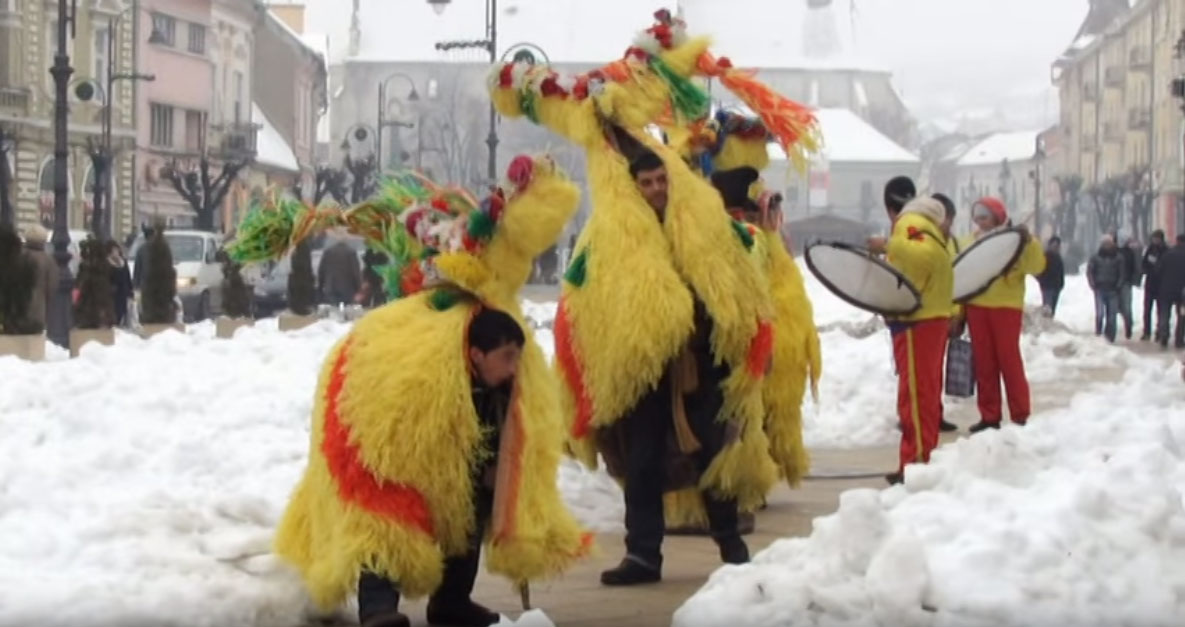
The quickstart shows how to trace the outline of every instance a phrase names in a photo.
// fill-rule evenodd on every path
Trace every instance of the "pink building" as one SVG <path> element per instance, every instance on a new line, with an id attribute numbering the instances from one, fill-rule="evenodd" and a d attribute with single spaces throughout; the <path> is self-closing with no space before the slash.
<path id="1" fill-rule="evenodd" d="M 136 219 L 141 225 L 158 216 L 173 225 L 184 226 L 192 223 L 193 215 L 189 205 L 160 174 L 161 168 L 176 160 L 183 165 L 195 159 L 205 145 L 209 116 L 214 104 L 215 65 L 210 56 L 212 0 L 141 0 L 139 31 L 151 35 L 139 48 L 138 66 L 142 72 L 155 74 L 157 80 L 140 85 L 137 104 Z"/>

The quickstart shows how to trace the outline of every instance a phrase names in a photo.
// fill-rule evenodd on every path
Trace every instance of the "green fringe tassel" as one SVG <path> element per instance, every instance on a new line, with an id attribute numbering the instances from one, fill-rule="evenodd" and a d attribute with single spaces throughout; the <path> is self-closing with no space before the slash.
<path id="1" fill-rule="evenodd" d="M 520 91 L 519 96 L 519 102 L 520 108 L 525 116 L 533 123 L 538 124 L 539 122 L 537 103 L 537 97 L 529 86 Z"/>
<path id="2" fill-rule="evenodd" d="M 573 259 L 564 275 L 564 279 L 571 285 L 575 287 L 582 287 L 586 281 L 587 275 L 587 248 L 581 250 L 574 260 Z"/>
<path id="3" fill-rule="evenodd" d="M 735 232 L 747 250 L 752 250 L 755 240 L 744 223 L 734 219 L 732 222 L 732 226 Z"/>
<path id="4" fill-rule="evenodd" d="M 468 219 L 468 233 L 470 237 L 475 240 L 486 240 L 493 236 L 495 228 L 495 224 L 488 214 L 482 211 L 474 211 L 469 214 Z"/>
<path id="5" fill-rule="evenodd" d="M 456 305 L 464 298 L 464 294 L 458 290 L 446 288 L 436 288 L 429 298 L 430 305 L 434 311 L 446 311 Z"/>
<path id="6" fill-rule="evenodd" d="M 649 63 L 653 71 L 668 85 L 672 107 L 676 113 L 687 119 L 696 119 L 707 114 L 710 109 L 710 98 L 708 94 L 688 78 L 679 75 L 658 56 L 651 55 Z"/>

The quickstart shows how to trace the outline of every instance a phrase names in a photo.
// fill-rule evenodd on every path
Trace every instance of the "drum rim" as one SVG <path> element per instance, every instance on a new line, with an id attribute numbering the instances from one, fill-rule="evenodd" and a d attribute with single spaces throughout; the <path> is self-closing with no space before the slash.
<path id="1" fill-rule="evenodd" d="M 1017 233 L 1022 235 L 1020 243 L 1005 266 L 1003 271 L 980 288 L 966 295 L 951 299 L 956 303 L 963 305 L 986 292 L 993 284 L 1010 271 L 1021 255 L 1025 247 L 1025 241 L 1021 229 L 1014 227 L 1004 227 L 993 231 L 975 241 L 958 255 L 952 263 L 952 273 L 961 259 L 983 243 L 994 237 L 1007 233 Z"/>
<path id="2" fill-rule="evenodd" d="M 840 241 L 819 241 L 807 245 L 804 251 L 804 259 L 812 274 L 833 294 L 845 302 L 859 309 L 883 316 L 890 317 L 902 317 L 911 315 L 921 309 L 922 305 L 920 291 L 902 274 L 896 268 L 870 254 L 868 249 Z M 882 308 L 871 306 L 867 303 L 858 301 L 845 293 L 823 275 L 815 266 L 810 254 L 811 250 L 818 246 L 826 246 L 860 254 L 870 261 L 887 269 L 899 278 L 899 283 L 905 287 L 915 298 L 917 302 L 915 306 L 908 310 L 890 311 Z"/>

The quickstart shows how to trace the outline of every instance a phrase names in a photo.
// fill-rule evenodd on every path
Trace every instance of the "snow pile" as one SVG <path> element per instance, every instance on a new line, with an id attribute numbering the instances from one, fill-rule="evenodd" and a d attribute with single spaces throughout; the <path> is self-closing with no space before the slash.
<path id="1" fill-rule="evenodd" d="M 1177 369 L 1152 359 L 1132 361 L 1124 381 L 1075 396 L 1069 408 L 1047 413 L 1024 428 L 1010 426 L 946 445 L 935 452 L 931 465 L 908 467 L 905 485 L 881 491 L 866 489 L 844 493 L 837 513 L 817 519 L 810 537 L 781 540 L 756 556 L 752 565 L 722 568 L 675 615 L 675 627 L 809 625 L 941 625 L 945 626 L 1024 625 L 1177 625 L 1185 609 L 1185 511 L 1179 487 L 1185 483 L 1185 390 L 1176 382 Z"/>
<path id="2" fill-rule="evenodd" d="M 326 320 L 299 332 L 279 333 L 272 320 L 239 331 L 234 341 L 213 339 L 213 324 L 193 325 L 185 335 L 171 331 L 147 341 L 120 333 L 115 347 L 87 346 L 79 358 L 32 364 L 9 357 L 0 362 L 0 525 L 0 623 L 7 625 L 137 625 L 241 625 L 287 627 L 302 624 L 306 597 L 300 582 L 270 554 L 270 538 L 306 462 L 314 385 L 326 353 L 350 327 Z M 558 482 L 577 513 L 593 530 L 619 527 L 623 502 L 616 486 L 604 476 L 565 462 Z"/>
<path id="3" fill-rule="evenodd" d="M 555 627 L 555 625 L 546 615 L 543 611 L 537 609 L 524 612 L 517 620 L 512 620 L 503 615 L 501 621 L 494 627 Z"/>

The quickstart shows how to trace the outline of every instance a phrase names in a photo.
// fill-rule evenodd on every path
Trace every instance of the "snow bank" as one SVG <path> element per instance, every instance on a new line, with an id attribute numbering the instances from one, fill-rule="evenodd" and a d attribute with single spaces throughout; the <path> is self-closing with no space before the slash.
<path id="1" fill-rule="evenodd" d="M 1032 625 L 1177 625 L 1185 609 L 1185 512 L 1180 487 L 1185 484 L 1185 389 L 1177 383 L 1176 367 L 1153 360 L 1134 360 L 1121 384 L 1104 385 L 1075 397 L 1069 407 L 1046 414 L 1023 429 L 1010 426 L 944 446 L 935 452 L 931 465 L 908 467 L 905 485 L 881 491 L 865 489 L 843 493 L 837 513 L 815 520 L 811 536 L 778 541 L 746 566 L 722 568 L 674 614 L 674 627 L 809 625 L 939 625 L 943 626 Z"/>
<path id="2" fill-rule="evenodd" d="M 171 331 L 148 341 L 120 333 L 115 347 L 87 346 L 78 360 L 53 352 L 49 363 L 33 364 L 0 357 L 0 573 L 0 624 L 86 627 L 92 625 L 239 625 L 287 627 L 302 624 L 306 598 L 301 585 L 270 553 L 270 539 L 291 491 L 305 468 L 313 390 L 321 363 L 333 343 L 349 329 L 347 325 L 326 321 L 296 333 L 279 333 L 271 320 L 255 328 L 242 329 L 234 341 L 214 340 L 212 324 L 194 325 L 185 335 Z M 618 529 L 622 516 L 621 494 L 608 478 L 565 462 L 558 481 L 574 510 L 592 529 Z"/>

